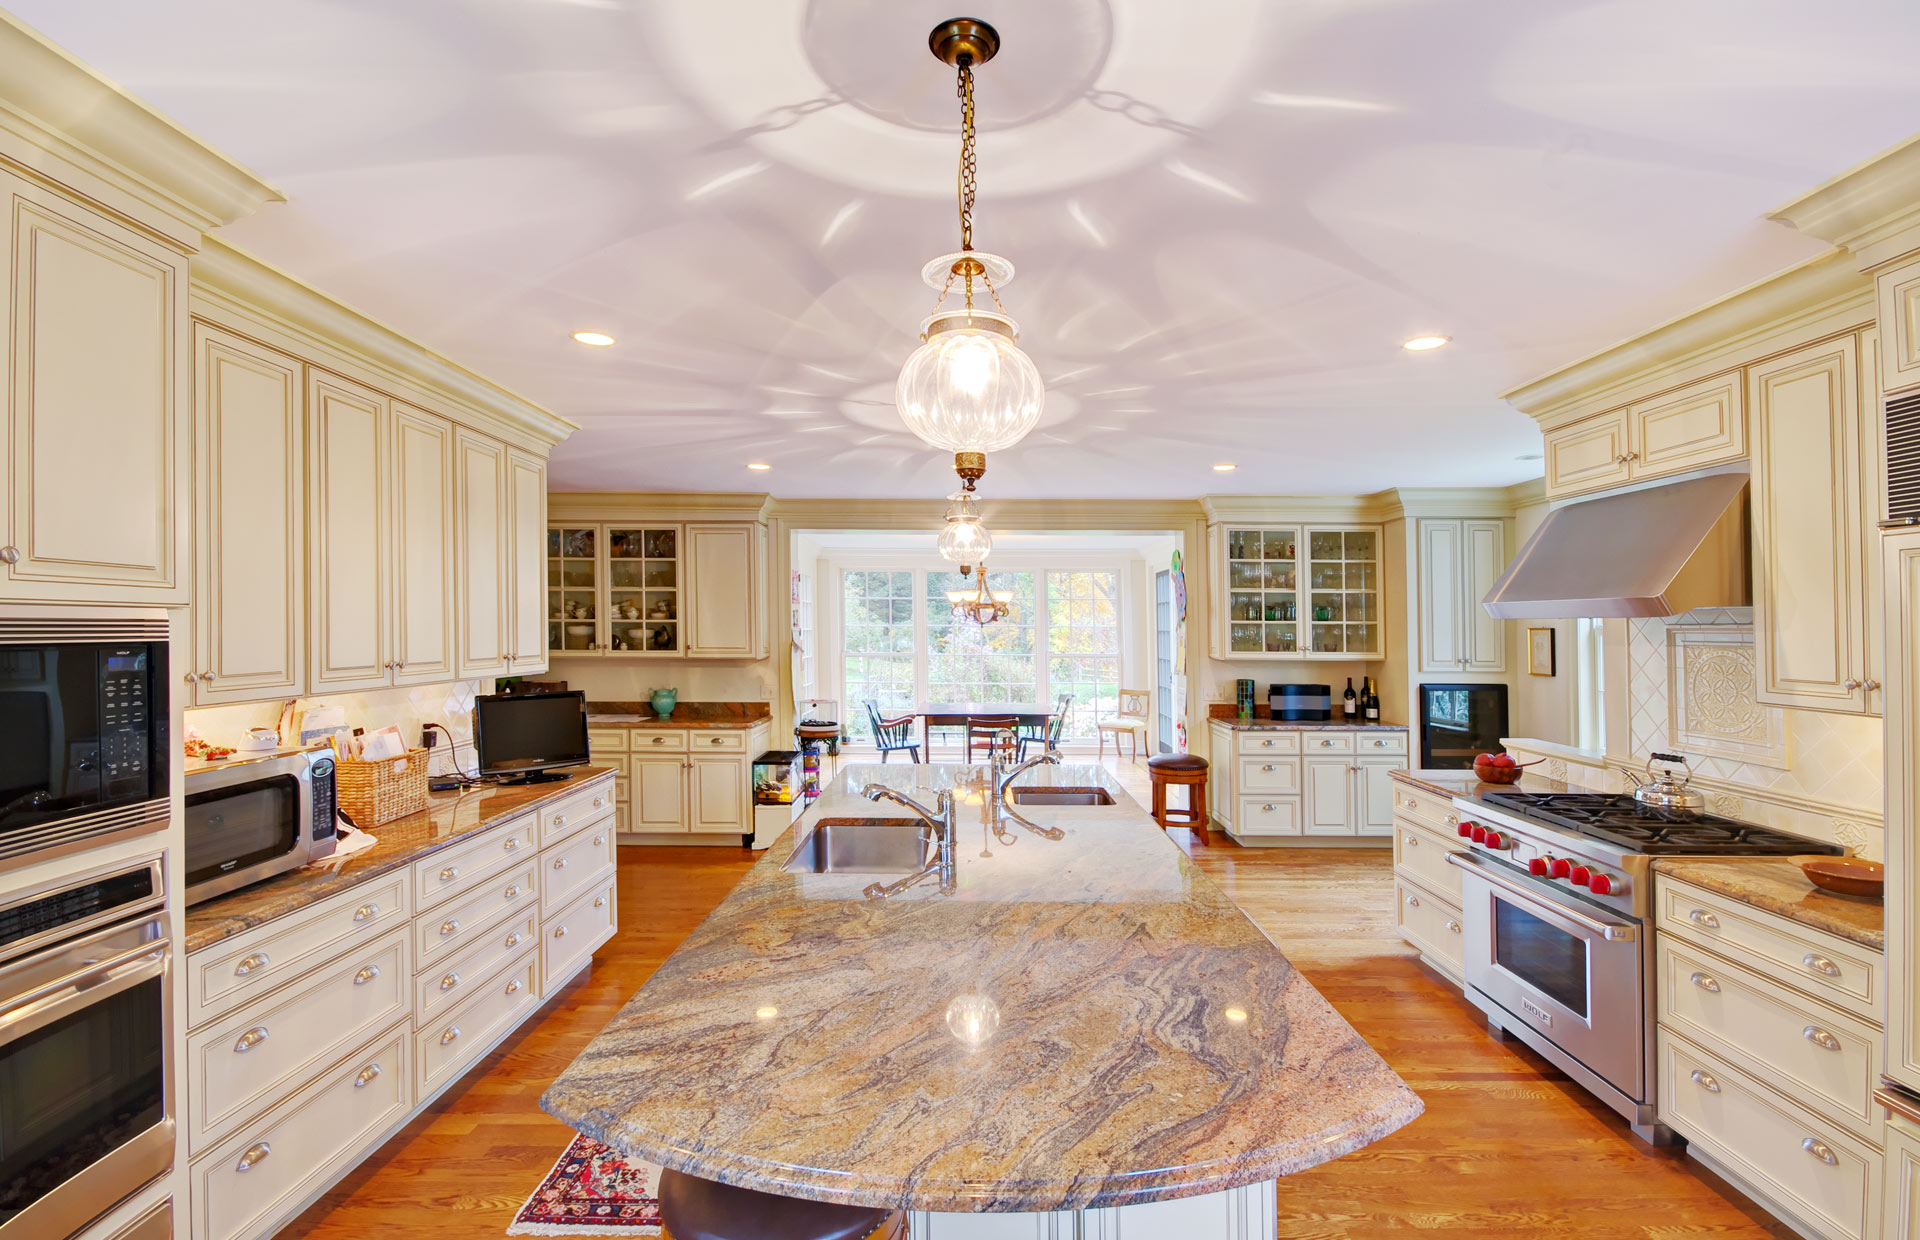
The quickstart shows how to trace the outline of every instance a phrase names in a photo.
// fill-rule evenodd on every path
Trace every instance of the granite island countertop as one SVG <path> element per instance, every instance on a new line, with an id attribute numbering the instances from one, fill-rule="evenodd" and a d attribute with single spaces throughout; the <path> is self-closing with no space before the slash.
<path id="1" fill-rule="evenodd" d="M 771 706 L 765 702 L 679 702 L 669 718 L 660 718 L 646 701 L 588 701 L 588 725 L 648 729 L 748 729 L 771 722 Z"/>
<path id="2" fill-rule="evenodd" d="M 542 1109 L 626 1154 L 717 1181 L 803 1198 L 942 1211 L 1041 1211 L 1134 1203 L 1214 1192 L 1308 1169 L 1385 1136 L 1422 1112 L 1421 1101 L 1259 930 L 1099 766 L 1066 765 L 1029 772 L 1020 782 L 1107 789 L 1113 807 L 1023 807 L 1027 816 L 1067 832 L 1051 842 L 1011 825 L 1014 843 L 994 839 L 984 822 L 978 768 L 940 765 L 844 768 L 795 833 L 826 817 L 899 818 L 900 807 L 859 798 L 857 788 L 876 779 L 930 804 L 940 786 L 962 789 L 955 892 L 925 882 L 881 903 L 861 897 L 873 874 L 785 874 L 796 835 L 783 836 L 546 1092 Z M 970 1050 L 966 1014 L 985 1011 L 992 1036 Z"/>
<path id="3" fill-rule="evenodd" d="M 1479 798 L 1488 794 L 1516 791 L 1542 793 L 1596 793 L 1602 790 L 1528 772 L 1516 785 L 1485 783 L 1470 769 L 1416 769 L 1395 769 L 1389 773 L 1392 779 L 1433 795 L 1450 799 L 1457 797 Z"/>
<path id="4" fill-rule="evenodd" d="M 1661 858 L 1654 861 L 1654 871 L 1880 952 L 1885 951 L 1884 906 L 1879 901 L 1828 893 L 1813 886 L 1790 860 L 1776 857 L 1707 859 Z"/>
<path id="5" fill-rule="evenodd" d="M 392 871 L 550 801 L 568 796 L 596 778 L 612 774 L 612 768 L 591 766 L 570 769 L 565 780 L 511 787 L 480 785 L 448 793 L 427 793 L 427 808 L 368 830 L 377 841 L 372 847 L 338 861 L 324 860 L 209 899 L 184 911 L 185 952 L 192 953 Z"/>

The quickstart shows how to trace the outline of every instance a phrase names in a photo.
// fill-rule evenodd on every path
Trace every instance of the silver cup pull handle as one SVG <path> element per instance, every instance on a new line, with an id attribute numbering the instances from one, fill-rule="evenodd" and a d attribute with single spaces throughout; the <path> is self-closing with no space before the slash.
<path id="1" fill-rule="evenodd" d="M 245 977 L 269 964 L 269 956 L 263 952 L 256 952 L 247 956 L 235 966 L 234 972 L 236 977 Z"/>
<path id="2" fill-rule="evenodd" d="M 235 1170 L 241 1173 L 247 1172 L 270 1155 L 272 1146 L 266 1142 L 259 1142 L 249 1147 L 241 1156 L 236 1165 Z"/>
<path id="3" fill-rule="evenodd" d="M 382 1067 L 377 1063 L 373 1063 L 362 1068 L 355 1078 L 355 1088 L 362 1088 L 377 1078 L 382 1074 Z"/>
<path id="4" fill-rule="evenodd" d="M 439 981 L 439 989 L 444 992 L 452 989 L 459 985 L 461 978 L 457 972 L 449 972 Z"/>
<path id="5" fill-rule="evenodd" d="M 456 1026 L 449 1026 L 439 1037 L 440 1044 L 444 1046 L 449 1045 L 461 1036 L 461 1030 Z"/>
<path id="6" fill-rule="evenodd" d="M 1824 1049 L 1837 1052 L 1842 1049 L 1840 1043 L 1829 1031 L 1814 1025 L 1809 1025 L 1803 1031 L 1802 1036 L 1807 1040 Z"/>
<path id="7" fill-rule="evenodd" d="M 1840 976 L 1841 971 L 1835 963 L 1826 957 L 1814 953 L 1810 953 L 1803 958 L 1803 964 L 1807 969 L 1829 977 L 1836 977 Z"/>
<path id="8" fill-rule="evenodd" d="M 353 915 L 353 919 L 356 923 L 370 920 L 379 916 L 381 910 L 379 904 L 369 902 L 356 909 Z"/>
<path id="9" fill-rule="evenodd" d="M 265 1041 L 269 1039 L 269 1030 L 264 1026 L 256 1026 L 246 1031 L 236 1042 L 233 1049 L 237 1053 L 244 1053 L 248 1052 Z"/>
<path id="10" fill-rule="evenodd" d="M 1711 929 L 1719 929 L 1719 922 L 1714 915 L 1702 909 L 1696 908 L 1689 912 L 1688 919 L 1698 925 Z"/>
<path id="11" fill-rule="evenodd" d="M 367 984 L 381 976 L 381 969 L 376 965 L 368 965 L 358 971 L 353 979 L 356 986 Z"/>
<path id="12" fill-rule="evenodd" d="M 1716 1093 L 1720 1092 L 1721 1087 L 1715 1078 L 1701 1070 L 1695 1069 L 1690 1072 L 1690 1080 L 1709 1092 Z"/>
<path id="13" fill-rule="evenodd" d="M 1801 1144 L 1801 1148 L 1827 1165 L 1834 1166 L 1839 1162 L 1834 1150 L 1826 1144 L 1813 1137 L 1806 1137 Z"/>
<path id="14" fill-rule="evenodd" d="M 1690 979 L 1692 984 L 1701 989 L 1710 993 L 1719 993 L 1721 988 L 1716 979 L 1702 972 L 1693 972 Z"/>

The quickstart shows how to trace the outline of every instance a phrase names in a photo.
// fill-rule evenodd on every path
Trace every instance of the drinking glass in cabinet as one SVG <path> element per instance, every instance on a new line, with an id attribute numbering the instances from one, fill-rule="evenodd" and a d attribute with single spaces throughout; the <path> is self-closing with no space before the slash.
<path id="1" fill-rule="evenodd" d="M 1349 625 L 1347 630 L 1348 648 L 1351 652 L 1366 653 L 1376 650 L 1377 635 L 1374 624 L 1361 624 L 1359 625 Z"/>
<path id="2" fill-rule="evenodd" d="M 1263 581 L 1261 566 L 1256 563 L 1234 561 L 1230 564 L 1229 581 L 1230 588 L 1259 588 Z"/>
<path id="3" fill-rule="evenodd" d="M 561 554 L 567 558 L 592 560 L 596 555 L 595 544 L 597 531 L 592 528 L 561 529 Z"/>
<path id="4" fill-rule="evenodd" d="M 1375 567 L 1371 562 L 1348 562 L 1345 567 L 1344 584 L 1348 590 L 1361 589 L 1372 590 L 1375 585 L 1374 577 Z"/>
<path id="5" fill-rule="evenodd" d="M 1350 593 L 1345 596 L 1343 619 L 1349 622 L 1372 620 L 1372 595 L 1363 593 Z"/>
<path id="6" fill-rule="evenodd" d="M 1335 594 L 1320 595 L 1316 594 L 1313 598 L 1313 618 L 1316 622 L 1339 621 L 1343 619 L 1343 600 L 1341 595 Z"/>
<path id="7" fill-rule="evenodd" d="M 676 572 L 677 566 L 675 562 L 670 560 L 665 562 L 647 561 L 645 569 L 645 584 L 651 588 L 673 588 L 677 586 Z"/>
<path id="8" fill-rule="evenodd" d="M 1230 626 L 1230 646 L 1234 652 L 1259 652 L 1263 651 L 1262 636 L 1262 626 L 1256 623 L 1250 624 L 1241 624 L 1237 623 Z"/>
<path id="9" fill-rule="evenodd" d="M 1289 653 L 1295 651 L 1296 641 L 1293 625 L 1285 624 L 1269 624 L 1265 630 L 1265 648 L 1268 653 Z"/>
<path id="10" fill-rule="evenodd" d="M 1264 586 L 1269 589 L 1293 589 L 1295 585 L 1296 571 L 1293 561 L 1266 564 L 1264 572 Z"/>
<path id="11" fill-rule="evenodd" d="M 1312 534 L 1310 541 L 1310 559 L 1317 561 L 1327 560 L 1336 561 L 1343 559 L 1343 546 L 1341 533 L 1337 531 L 1320 531 Z"/>
<path id="12" fill-rule="evenodd" d="M 1256 533 L 1242 530 L 1230 530 L 1228 536 L 1228 555 L 1230 559 L 1239 559 L 1260 558 L 1257 548 L 1260 535 Z M 1250 543 L 1255 548 L 1250 552 Z"/>
<path id="13" fill-rule="evenodd" d="M 1316 653 L 1342 653 L 1345 648 L 1343 642 L 1344 630 L 1339 624 L 1315 624 L 1313 628 L 1313 648 Z"/>
<path id="14" fill-rule="evenodd" d="M 1373 561 L 1376 557 L 1375 543 L 1377 539 L 1372 531 L 1347 531 L 1344 536 L 1344 553 L 1347 560 Z"/>
<path id="15" fill-rule="evenodd" d="M 1267 531 L 1264 536 L 1264 558 L 1269 561 L 1291 560 L 1297 557 L 1297 537 L 1292 531 Z"/>
<path id="16" fill-rule="evenodd" d="M 591 589 L 594 584 L 594 563 L 590 560 L 581 560 L 565 559 L 560 562 L 561 585 L 570 588 Z"/>
<path id="17" fill-rule="evenodd" d="M 647 559 L 671 559 L 677 557 L 676 532 L 671 530 L 650 530 L 645 532 L 645 554 Z"/>
<path id="18" fill-rule="evenodd" d="M 1230 619 L 1244 621 L 1259 619 L 1261 614 L 1261 596 L 1257 594 L 1243 593 L 1231 593 L 1230 598 Z"/>

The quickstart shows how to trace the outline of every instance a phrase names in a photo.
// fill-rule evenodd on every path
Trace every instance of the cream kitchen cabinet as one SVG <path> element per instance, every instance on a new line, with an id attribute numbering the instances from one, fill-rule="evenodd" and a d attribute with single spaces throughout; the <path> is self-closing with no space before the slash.
<path id="1" fill-rule="evenodd" d="M 505 655 L 512 675 L 525 675 L 543 672 L 547 669 L 544 572 L 546 536 L 546 471 L 544 459 L 514 448 L 507 455 L 507 585 L 507 637 Z"/>
<path id="2" fill-rule="evenodd" d="M 1215 523 L 1208 527 L 1214 579 L 1210 652 L 1216 659 L 1279 658 L 1382 658 L 1385 646 L 1381 548 L 1384 536 L 1380 526 L 1248 525 Z"/>
<path id="3" fill-rule="evenodd" d="M 461 678 L 505 676 L 509 674 L 512 593 L 506 572 L 511 542 L 508 461 L 506 446 L 488 437 L 462 431 L 456 435 L 456 589 L 461 615 L 457 665 Z"/>
<path id="4" fill-rule="evenodd" d="M 1920 1118 L 1900 1112 L 1888 1118 L 1883 1193 L 1883 1224 L 1886 1240 L 1920 1240 Z"/>
<path id="5" fill-rule="evenodd" d="M 548 657 L 605 657 L 624 660 L 765 658 L 769 649 L 766 526 L 759 522 L 594 521 L 558 518 L 546 531 L 544 618 L 537 636 Z"/>
<path id="6" fill-rule="evenodd" d="M 1742 458 L 1747 454 L 1747 430 L 1740 371 L 1712 376 L 1624 407 L 1597 414 L 1545 432 L 1546 488 L 1550 498 L 1660 477 Z"/>
<path id="7" fill-rule="evenodd" d="M 391 606 L 388 539 L 391 518 L 388 480 L 390 403 L 385 396 L 342 377 L 313 369 L 308 381 L 310 578 L 310 691 L 323 692 L 379 687 L 390 683 L 392 657 L 388 617 Z"/>
<path id="8" fill-rule="evenodd" d="M 1504 673 L 1507 665 L 1504 623 L 1488 615 L 1480 603 L 1506 566 L 1505 523 L 1499 519 L 1420 519 L 1418 523 L 1418 609 L 1420 670 L 1425 673 Z"/>
<path id="9" fill-rule="evenodd" d="M 11 409 L 0 514 L 0 602 L 43 601 L 156 605 L 185 604 L 189 596 L 189 343 L 186 256 L 80 202 L 0 170 L 0 203 L 6 208 L 11 271 L 8 339 L 0 361 L 0 386 Z"/>
<path id="10" fill-rule="evenodd" d="M 194 706 L 299 696 L 305 691 L 306 463 L 304 369 L 299 360 L 204 323 L 194 324 L 194 391 L 193 408 L 195 557 L 192 662 L 182 673 Z"/>
<path id="11" fill-rule="evenodd" d="M 455 673 L 454 472 L 455 429 L 446 419 L 395 402 L 391 417 L 392 505 L 393 683 L 422 683 L 452 679 Z"/>
<path id="12" fill-rule="evenodd" d="M 1389 772 L 1406 767 L 1407 733 L 1397 729 L 1236 729 L 1219 720 L 1210 721 L 1209 811 L 1213 821 L 1243 843 L 1258 843 L 1264 838 L 1388 836 L 1392 831 L 1394 799 Z"/>
<path id="13" fill-rule="evenodd" d="M 1885 859 L 1887 879 L 1885 888 L 1887 1075 L 1907 1090 L 1920 1090 L 1920 920 L 1920 822 L 1915 819 L 1920 800 L 1920 670 L 1920 531 L 1904 531 L 1884 537 L 1883 559 L 1888 707 L 1885 722 Z"/>
<path id="14" fill-rule="evenodd" d="M 765 560 L 757 541 L 765 539 L 764 527 L 739 523 L 689 524 L 685 529 L 687 581 L 686 652 L 689 657 L 752 658 L 765 654 L 765 591 L 755 567 Z"/>
<path id="15" fill-rule="evenodd" d="M 633 753 L 626 758 L 629 792 L 625 829 L 631 833 L 682 832 L 690 829 L 687 807 L 687 779 L 688 759 L 684 752 L 670 754 L 650 753 Z"/>
<path id="16" fill-rule="evenodd" d="M 1884 393 L 1890 395 L 1920 386 L 1920 253 L 1876 271 L 1878 322 L 1886 332 L 1884 347 L 1878 359 L 1879 386 Z"/>
<path id="17" fill-rule="evenodd" d="M 1881 710 L 1878 628 L 1870 619 L 1870 589 L 1878 574 L 1868 559 L 1877 553 L 1878 418 L 1861 392 L 1861 350 L 1874 351 L 1874 340 L 1846 334 L 1750 366 L 1747 376 L 1752 447 L 1752 566 L 1758 701 L 1773 706 L 1872 714 Z"/>
<path id="18" fill-rule="evenodd" d="M 590 731 L 593 761 L 617 765 L 623 776 L 616 785 L 618 832 L 628 836 L 704 834 L 746 835 L 752 832 L 751 762 L 769 746 L 770 724 L 762 723 L 747 729 L 692 729 L 596 727 Z"/>

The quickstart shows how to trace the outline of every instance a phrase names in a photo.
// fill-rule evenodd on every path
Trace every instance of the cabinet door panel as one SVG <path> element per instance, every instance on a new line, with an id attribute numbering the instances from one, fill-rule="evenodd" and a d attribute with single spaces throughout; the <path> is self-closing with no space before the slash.
<path id="1" fill-rule="evenodd" d="M 188 674 L 205 673 L 194 680 L 193 705 L 298 696 L 304 691 L 305 459 L 304 378 L 299 361 L 201 323 L 195 330 L 195 485 L 193 489 L 197 531 L 194 664 Z"/>
<path id="2" fill-rule="evenodd" d="M 1546 486 L 1549 496 L 1622 484 L 1628 480 L 1631 468 L 1624 458 L 1629 450 L 1626 410 L 1617 410 L 1548 432 L 1545 437 L 1546 467 Z"/>
<path id="3" fill-rule="evenodd" d="M 1886 680 L 1884 656 L 1885 638 L 1882 599 L 1882 558 L 1878 528 L 1886 510 L 1886 448 L 1884 414 L 1880 390 L 1879 329 L 1870 327 L 1859 335 L 1859 360 L 1862 468 L 1861 507 L 1859 515 L 1864 583 L 1864 669 L 1866 678 L 1875 684 Z M 1870 715 L 1884 712 L 1884 687 L 1865 690 L 1865 706 Z"/>
<path id="4" fill-rule="evenodd" d="M 1920 384 L 1920 257 L 1914 257 L 1901 264 L 1879 272 L 1876 279 L 1878 298 L 1878 322 L 1888 330 L 1879 357 L 1879 386 L 1884 393 L 1900 392 Z"/>
<path id="5" fill-rule="evenodd" d="M 309 436 L 309 521 L 311 690 L 371 688 L 389 683 L 389 673 L 387 532 L 390 519 L 386 440 L 389 411 L 384 397 L 338 376 L 310 370 L 308 384 Z"/>
<path id="6" fill-rule="evenodd" d="M 1363 835 L 1390 835 L 1394 829 L 1395 788 L 1390 773 L 1405 766 L 1405 758 L 1395 757 L 1360 757 L 1354 763 L 1360 768 L 1356 782 L 1360 801 L 1353 819 L 1357 833 Z"/>
<path id="7" fill-rule="evenodd" d="M 751 657 L 754 652 L 755 583 L 752 527 L 745 523 L 687 525 L 685 563 L 688 576 L 687 619 L 687 655 L 699 657 Z"/>
<path id="8" fill-rule="evenodd" d="M 1352 759 L 1346 755 L 1336 758 L 1304 759 L 1305 810 L 1304 833 L 1310 835 L 1349 835 L 1354 833 L 1352 796 L 1353 784 Z"/>
<path id="9" fill-rule="evenodd" d="M 748 832 L 747 773 L 745 763 L 738 757 L 695 757 L 690 760 L 689 785 L 692 802 L 690 829 L 697 832 Z"/>
<path id="10" fill-rule="evenodd" d="M 1460 591 L 1461 629 L 1464 640 L 1462 653 L 1467 670 L 1485 673 L 1502 673 L 1507 667 L 1505 624 L 1487 613 L 1482 601 L 1506 566 L 1504 522 L 1497 520 L 1466 520 L 1461 523 L 1462 578 Z"/>
<path id="11" fill-rule="evenodd" d="M 508 465 L 510 510 L 506 592 L 510 614 L 508 651 L 514 675 L 523 675 L 546 670 L 545 578 L 546 508 L 545 465 L 539 458 L 516 450 L 509 452 Z"/>
<path id="12" fill-rule="evenodd" d="M 1744 457 L 1748 448 L 1739 372 L 1734 372 L 1701 381 L 1629 407 L 1631 471 L 1635 478 L 1668 474 Z"/>
<path id="13" fill-rule="evenodd" d="M 421 411 L 396 407 L 393 418 L 394 519 L 395 681 L 401 683 L 447 680 L 454 675 L 453 611 L 454 589 L 453 552 L 453 426 L 445 419 Z"/>
<path id="14" fill-rule="evenodd" d="M 1859 412 L 1853 337 L 1808 347 L 1749 369 L 1753 456 L 1752 543 L 1756 652 L 1759 662 L 1757 699 L 1770 705 L 1835 710 L 1863 710 L 1865 624 L 1861 568 Z"/>
<path id="15" fill-rule="evenodd" d="M 455 445 L 457 482 L 456 542 L 458 673 L 464 678 L 506 675 L 508 670 L 509 609 L 503 567 L 507 563 L 509 503 L 507 492 L 506 449 L 500 442 L 464 431 L 457 432 Z"/>
<path id="16" fill-rule="evenodd" d="M 1422 520 L 1418 522 L 1419 554 L 1420 669 L 1426 673 L 1449 673 L 1461 671 L 1465 657 L 1460 586 L 1462 575 L 1462 526 L 1458 520 Z"/>
<path id="17" fill-rule="evenodd" d="M 186 376 L 185 260 L 58 196 L 0 173 L 0 201 L 9 205 L 13 276 L 6 391 L 11 401 L 6 542 L 17 553 L 0 578 L 0 598 L 163 604 L 188 602 Z"/>
<path id="18" fill-rule="evenodd" d="M 635 753 L 629 756 L 626 763 L 630 793 L 629 812 L 624 829 L 635 833 L 658 832 L 683 832 L 689 829 L 686 811 L 687 759 L 680 754 L 656 756 Z"/>
<path id="19" fill-rule="evenodd" d="M 1885 720 L 1886 872 L 1885 904 L 1887 997 L 1884 1010 L 1887 1053 L 1886 1076 L 1910 1090 L 1920 1090 L 1920 928 L 1920 826 L 1916 826 L 1915 807 L 1920 798 L 1920 658 L 1920 533 L 1900 533 L 1885 538 L 1884 549 L 1887 715 Z"/>

